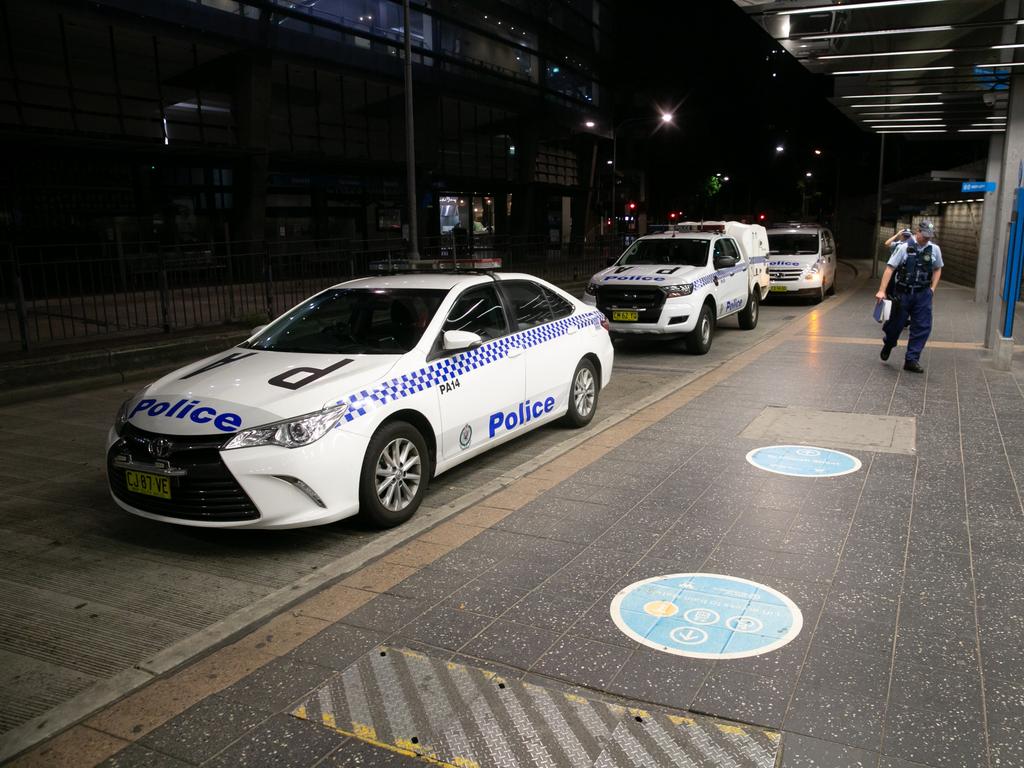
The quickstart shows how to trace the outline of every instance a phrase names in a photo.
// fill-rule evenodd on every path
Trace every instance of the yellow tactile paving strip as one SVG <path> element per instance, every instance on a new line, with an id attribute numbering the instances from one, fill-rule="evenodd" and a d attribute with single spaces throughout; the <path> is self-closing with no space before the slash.
<path id="1" fill-rule="evenodd" d="M 474 506 L 463 511 L 325 589 L 309 597 L 242 638 L 151 683 L 20 756 L 9 765 L 18 768 L 60 768 L 96 765 L 197 703 L 235 683 L 281 655 L 287 653 L 376 596 L 478 535 L 645 429 L 796 336 L 818 329 L 821 318 L 857 294 L 854 290 L 837 297 L 776 333 L 753 349 L 730 360 L 686 386 L 602 432 Z M 848 342 L 845 337 L 814 336 L 815 340 Z"/>
<path id="2" fill-rule="evenodd" d="M 875 346 L 881 346 L 881 338 L 849 337 L 812 334 L 807 337 L 815 341 L 830 343 Z M 929 348 L 969 350 L 983 348 L 983 344 L 978 342 L 960 342 L 938 341 L 929 340 L 926 345 Z"/>

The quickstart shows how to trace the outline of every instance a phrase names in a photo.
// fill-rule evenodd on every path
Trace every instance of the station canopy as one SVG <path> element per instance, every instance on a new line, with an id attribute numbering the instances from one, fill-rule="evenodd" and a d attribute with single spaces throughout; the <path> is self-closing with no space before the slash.
<path id="1" fill-rule="evenodd" d="M 1010 77 L 1024 66 L 1024 25 L 1017 0 L 869 0 L 830 4 L 815 0 L 734 0 L 747 14 L 811 72 L 832 78 L 832 102 L 865 132 L 909 134 L 911 138 L 978 138 L 986 134 L 1005 132 Z"/>

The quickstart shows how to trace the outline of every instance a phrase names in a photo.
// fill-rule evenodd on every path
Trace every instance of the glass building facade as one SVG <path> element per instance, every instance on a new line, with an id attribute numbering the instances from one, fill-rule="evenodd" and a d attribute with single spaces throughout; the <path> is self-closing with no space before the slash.
<path id="1" fill-rule="evenodd" d="M 339 238 L 355 242 L 397 238 L 406 222 L 402 5 L 384 0 L 305 0 L 289 2 L 214 0 L 101 0 L 88 4 L 39 0 L 1 5 L 0 25 L 7 54 L 0 63 L 0 125 L 9 159 L 0 170 L 0 232 L 13 241 L 71 241 L 121 238 L 190 241 Z M 608 141 L 581 127 L 586 119 L 606 124 L 611 101 L 599 78 L 607 48 L 608 6 L 600 0 L 438 2 L 411 4 L 415 108 L 418 216 L 423 237 L 583 239 L 599 226 L 593 191 L 596 151 Z"/>

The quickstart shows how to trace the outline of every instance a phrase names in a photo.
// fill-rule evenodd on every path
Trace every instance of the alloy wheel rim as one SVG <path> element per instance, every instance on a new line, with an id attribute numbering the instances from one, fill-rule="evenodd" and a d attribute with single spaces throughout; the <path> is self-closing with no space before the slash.
<path id="1" fill-rule="evenodd" d="M 707 344 L 710 339 L 710 322 L 709 318 L 705 316 L 702 320 L 701 329 L 701 339 L 703 344 Z"/>
<path id="2" fill-rule="evenodd" d="M 594 378 L 590 370 L 586 368 L 582 368 L 578 373 L 574 382 L 573 395 L 575 407 L 578 414 L 583 417 L 588 416 L 593 408 L 595 397 L 595 383 Z"/>
<path id="3" fill-rule="evenodd" d="M 752 304 L 751 311 L 751 320 L 756 321 L 758 315 L 759 309 L 759 302 L 752 295 L 751 300 Z"/>
<path id="4" fill-rule="evenodd" d="M 379 455 L 375 472 L 375 484 L 377 497 L 381 504 L 390 511 L 397 512 L 403 510 L 413 501 L 420 486 L 421 474 L 421 459 L 419 451 L 413 442 L 405 438 L 396 438 L 387 444 Z"/>

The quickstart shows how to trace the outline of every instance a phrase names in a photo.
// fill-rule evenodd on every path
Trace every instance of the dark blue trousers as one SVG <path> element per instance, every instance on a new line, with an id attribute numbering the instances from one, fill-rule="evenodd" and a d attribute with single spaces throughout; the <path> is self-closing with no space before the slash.
<path id="1" fill-rule="evenodd" d="M 884 343 L 889 346 L 895 347 L 908 317 L 910 318 L 909 340 L 905 357 L 906 361 L 918 361 L 930 334 L 932 323 L 932 292 L 928 288 L 917 292 L 897 294 L 898 303 L 894 302 L 893 310 L 889 320 L 883 325 Z"/>

